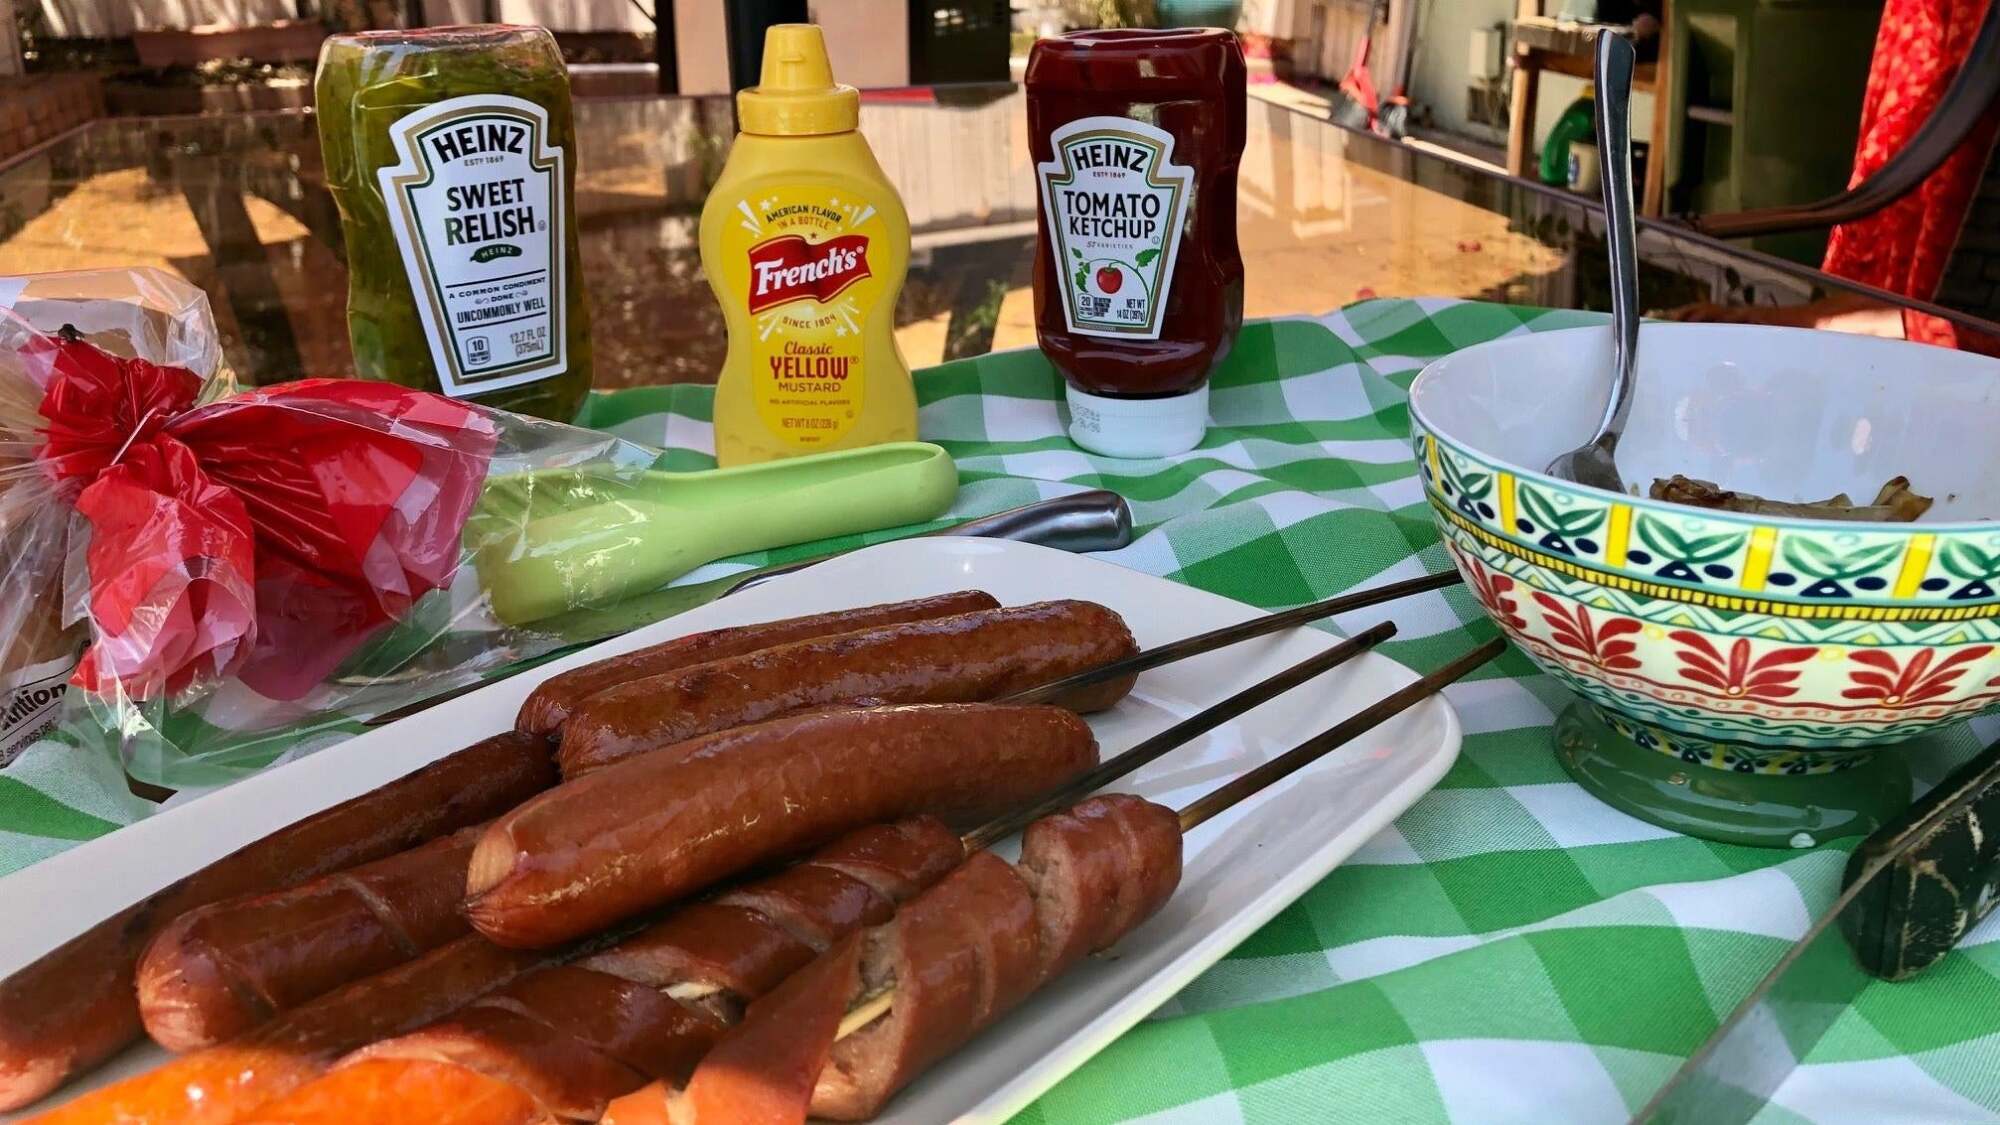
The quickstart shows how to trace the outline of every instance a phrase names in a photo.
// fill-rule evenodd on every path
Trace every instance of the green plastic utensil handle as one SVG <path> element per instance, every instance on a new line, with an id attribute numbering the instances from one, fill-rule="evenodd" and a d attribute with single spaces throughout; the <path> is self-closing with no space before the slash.
<path id="1" fill-rule="evenodd" d="M 518 626 L 584 605 L 607 602 L 656 588 L 705 563 L 736 554 L 934 519 L 947 509 L 957 490 L 957 469 L 944 449 L 930 443 L 908 442 L 693 473 L 646 472 L 635 480 L 599 481 L 572 470 L 548 470 L 490 481 L 483 504 L 491 513 L 480 533 L 490 535 L 496 522 L 508 530 L 476 551 L 474 562 L 497 617 Z"/>

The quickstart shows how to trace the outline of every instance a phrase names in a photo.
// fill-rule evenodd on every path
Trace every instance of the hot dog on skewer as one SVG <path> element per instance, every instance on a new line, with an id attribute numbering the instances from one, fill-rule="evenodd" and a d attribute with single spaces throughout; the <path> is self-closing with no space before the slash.
<path id="1" fill-rule="evenodd" d="M 972 612 L 813 638 L 616 685 L 593 694 L 574 707 L 562 728 L 559 761 L 566 777 L 579 777 L 624 759 L 723 730 L 811 708 L 868 698 L 887 703 L 960 703 L 992 700 L 1132 655 L 1138 649 L 1122 618 L 1103 606 L 1083 601 L 1055 601 Z M 1116 704 L 1133 686 L 1129 677 L 1086 686 L 1050 702 L 1081 713 Z"/>
<path id="2" fill-rule="evenodd" d="M 1075 960 L 1116 940 L 1169 898 L 1178 875 L 1178 828 L 1173 813 L 1135 798 L 1110 795 L 1034 823 L 1024 838 L 1023 874 L 984 851 L 964 860 L 961 842 L 938 821 L 925 818 L 855 831 L 801 864 L 702 904 L 745 915 L 771 939 L 729 949 L 741 928 L 711 929 L 709 916 L 689 908 L 577 964 L 534 971 L 432 1026 L 358 1050 L 321 1078 L 260 1112 L 269 1120 L 336 1121 L 339 1106 L 368 1104 L 373 1125 L 417 1125 L 440 1119 L 498 1123 L 512 1120 L 515 1103 L 495 1097 L 490 1118 L 454 1111 L 465 1081 L 441 1075 L 434 1085 L 396 1075 L 385 1062 L 453 1063 L 518 1089 L 542 1112 L 561 1120 L 593 1120 L 616 1098 L 651 1079 L 681 1082 L 749 999 L 752 1020 L 726 1051 L 702 1063 L 704 1077 L 687 1088 L 693 1104 L 747 1106 L 770 1092 L 744 1083 L 770 1079 L 772 1050 L 826 1053 L 798 1040 L 800 1029 L 819 1018 L 828 1048 L 867 967 L 868 991 L 881 992 L 882 981 L 907 981 L 894 1010 L 868 1036 L 886 1036 L 900 1062 L 894 1071 L 835 1078 L 795 1057 L 784 1070 L 812 1098 L 816 1081 L 832 1111 L 879 1101 Z M 842 972 L 813 957 L 845 944 L 852 956 L 856 988 L 824 997 L 794 975 L 773 995 L 759 986 L 811 961 L 814 973 Z M 864 1059 L 883 1050 L 872 1037 L 858 1037 Z M 853 939 L 866 923 L 880 923 L 864 947 Z M 757 1018 L 774 1005 L 787 1014 Z"/>
<path id="3" fill-rule="evenodd" d="M 475 929 L 497 943 L 517 947 L 554 945 L 682 897 L 759 863 L 797 854 L 848 829 L 922 812 L 969 819 L 1007 809 L 1042 795 L 1096 763 L 1096 743 L 1086 723 L 1057 707 L 948 704 L 831 712 L 782 719 L 704 737 L 674 758 L 645 754 L 553 789 L 495 821 L 475 848 L 467 877 L 467 913 Z"/>
<path id="4" fill-rule="evenodd" d="M 1073 714 L 1051 707 L 963 707 L 827 713 L 784 721 L 811 746 L 804 753 L 791 741 L 766 746 L 770 762 L 724 755 L 719 761 L 697 753 L 689 762 L 708 765 L 723 781 L 697 780 L 681 791 L 668 778 L 668 792 L 681 799 L 676 828 L 711 845 L 734 830 L 764 829 L 749 848 L 711 846 L 696 857 L 688 892 L 755 861 L 793 851 L 852 822 L 877 819 L 880 809 L 931 804 L 963 814 L 1021 801 L 1094 764 L 1096 748 L 1087 728 Z M 428 956 L 322 997 L 235 1041 L 187 1056 L 146 1076 L 88 1095 L 50 1120 L 72 1122 L 99 1120 L 172 1121 L 226 1122 L 317 1075 L 335 1055 L 435 1019 L 518 975 L 514 958 L 531 967 L 544 958 L 510 953 L 499 962 L 510 971 L 489 973 L 476 988 L 442 983 L 426 994 L 426 968 L 438 955 L 468 956 L 466 946 L 499 957 L 502 952 L 467 937 Z M 341 1005 L 373 989 L 388 989 L 395 1001 L 383 1009 L 411 1016 L 406 1020 L 364 1019 Z M 717 800 L 733 775 L 737 788 L 772 800 L 751 800 L 748 826 L 744 807 Z M 303 1023 L 324 1027 L 306 1049 L 297 1047 L 295 1030 Z M 858 758 L 854 738 L 816 741 L 834 721 L 833 732 L 860 736 Z M 873 862 L 863 854 L 851 860 L 857 874 Z M 797 961 L 809 960 L 816 948 L 804 944 Z M 795 964 L 766 972 L 774 981 Z M 233 1084 L 238 1073 L 251 1075 L 248 1085 Z M 518 733 L 509 739 L 541 743 Z M 202 1102 L 195 1114 L 186 1099 Z"/>
<path id="5" fill-rule="evenodd" d="M 662 1081 L 616 1100 L 605 1112 L 606 1125 L 672 1121 L 676 1125 L 761 1125 L 803 1121 L 807 1114 L 837 1120 L 866 1120 L 909 1082 L 1087 955 L 1110 947 L 1163 907 L 1179 883 L 1181 851 L 1178 813 L 1136 797 L 1116 794 L 1094 797 L 1031 824 L 1024 835 L 1021 862 L 1014 866 L 983 850 L 899 910 L 894 919 L 869 929 L 750 1006 L 745 1019 L 706 1056 L 683 1092 Z"/>
<path id="6" fill-rule="evenodd" d="M 838 881 L 798 869 L 758 881 L 732 895 L 683 908 L 671 918 L 575 966 L 619 978 L 617 984 L 645 984 L 726 1024 L 748 999 L 754 1004 L 789 971 L 810 960 L 817 940 L 887 916 L 889 902 L 907 902 L 968 849 L 1007 834 L 1033 813 L 1021 809 L 956 841 L 938 822 L 923 819 L 854 832 L 804 865 L 835 870 L 869 885 L 887 902 L 858 909 Z M 478 1121 L 449 1110 L 458 1085 L 444 1080 L 427 1091 L 382 1069 L 392 1063 L 454 1058 L 497 1082 L 503 1074 L 517 1091 L 540 1085 L 543 1111 L 568 1097 L 571 1116 L 594 1117 L 598 1100 L 627 1092 L 633 1071 L 646 1073 L 647 1064 L 592 1068 L 601 1086 L 586 1105 L 574 1054 L 548 1050 L 548 1033 L 563 1022 L 561 988 L 530 989 L 527 984 L 557 975 L 538 974 L 504 996 L 514 1014 L 541 1017 L 498 1035 L 493 1021 L 454 1018 L 407 1037 L 356 1053 L 371 1068 L 350 1076 L 347 1063 L 284 1102 L 303 1121 L 321 1120 L 349 1101 L 372 1106 L 371 1121 Z M 1280 693 L 1353 657 L 1394 631 L 1383 627 L 1343 643 L 1156 735 L 1071 784 L 1089 788 L 1136 768 Z M 1066 899 L 1043 889 L 1050 919 L 1075 918 L 1083 937 L 1066 941 L 1062 923 L 1033 935 L 1058 965 L 1116 936 L 1103 933 L 1155 908 L 1147 895 L 1105 898 L 1109 913 L 1094 914 L 1070 908 L 1089 893 L 1087 880 L 1069 877 L 1063 884 L 1086 888 Z M 1041 880 L 1040 871 L 1088 866 L 1063 854 L 1062 841 L 1090 858 L 1110 854 L 1085 831 L 1056 832 L 1069 819 L 1094 822 L 1073 812 L 1033 827 L 1029 858 L 1029 878 Z M 649 1025 L 703 1048 L 715 1030 L 677 1018 Z M 1146 821 L 1107 815 L 1097 833 L 1117 830 L 1127 848 L 1146 837 Z M 1172 887 L 1156 868 L 1139 883 L 1163 899 Z M 605 1044 L 602 1033 L 569 1036 L 570 1051 Z M 743 904 L 753 901 L 792 919 L 785 927 Z M 399 1110 L 391 1110 L 381 1091 L 391 1086 L 408 1092 Z M 514 1118 L 496 1114 L 493 1125 L 510 1125 Z M 1098 917 L 1095 931 L 1083 922 Z"/>
<path id="7" fill-rule="evenodd" d="M 696 633 L 584 665 L 542 681 L 523 704 L 514 725 L 521 730 L 555 737 L 571 712 L 588 696 L 625 682 L 811 638 L 998 607 L 998 601 L 982 591 L 962 591 L 937 596 Z"/>
<path id="8" fill-rule="evenodd" d="M 1212 729 L 1214 724 L 1255 705 L 1258 700 L 1267 699 L 1287 687 L 1303 681 L 1307 676 L 1329 668 L 1357 652 L 1362 651 L 1386 634 L 1380 631 L 1370 631 L 1376 634 L 1372 637 L 1358 637 L 1349 642 L 1344 642 L 1340 649 L 1326 653 L 1237 696 L 1207 713 L 1178 726 L 1171 732 L 1164 732 L 1148 742 L 1149 751 L 1143 755 L 1138 747 L 1127 756 L 1138 759 L 1131 764 L 1135 766 L 1156 757 L 1174 744 L 1174 740 L 1165 736 L 1171 735 L 1190 737 L 1201 730 Z M 215 1090 L 221 1087 L 204 1085 L 205 1081 L 219 1076 L 226 1077 L 226 1073 L 233 1064 L 233 1059 L 226 1052 L 203 1052 L 199 1055 L 176 1065 L 179 1069 L 167 1068 L 171 1073 L 147 1077 L 163 1077 L 170 1093 L 176 1086 L 183 1087 L 182 1092 L 192 1091 L 198 1099 L 202 1090 Z M 412 1005 L 407 1001 L 422 1000 L 428 1003 L 439 998 L 422 996 L 424 989 L 415 986 L 424 971 L 424 966 L 405 966 L 403 970 L 384 975 L 384 979 L 393 977 L 402 980 L 405 996 L 399 1002 L 388 1005 L 390 1011 L 401 1009 L 407 1013 Z M 309 1009 L 331 1013 L 341 1011 L 340 1001 L 351 996 L 357 990 L 343 990 L 343 992 L 302 1010 L 293 1018 L 284 1022 L 294 1027 L 299 1026 L 300 1020 Z M 232 1121 L 241 1119 L 243 1106 L 233 1106 L 228 1114 L 206 1118 L 197 1118 L 203 1120 Z M 440 955 L 460 950 L 467 946 L 468 942 L 460 942 L 439 952 Z M 141 1113 L 127 1118 L 140 1121 L 153 1119 Z M 1174 653 L 1174 659 L 1198 650 L 1188 649 L 1187 651 Z M 119 1087 L 129 1095 L 131 1082 Z M 178 1115 L 169 1110 L 166 1119 L 176 1119 Z M 1239 640 L 1251 634 L 1230 637 L 1230 641 Z M 222 1106 L 220 1101 L 210 1103 L 218 1109 Z M 252 1042 L 262 1042 L 261 1037 L 252 1037 Z M 270 1080 L 268 1073 L 262 1078 L 267 1084 Z M 312 1067 L 299 1068 L 308 1074 Z M 274 1060 L 258 1059 L 257 1062 L 270 1062 Z M 862 1013 L 850 1013 L 851 1019 Z M 374 987 L 378 982 L 365 982 Z M 981 834 L 975 833 L 969 842 Z M 466 1120 L 454 1116 L 451 1120 Z M 1200 723 L 1205 718 L 1213 721 Z M 189 1078 L 197 1079 L 190 1085 Z M 1167 655 L 1161 652 L 1162 661 Z M 1308 665 L 1317 665 L 1309 670 Z M 488 1087 L 485 1093 L 492 1093 Z M 1226 643 L 1219 639 L 1216 643 Z M 880 1004 L 879 998 L 874 1002 Z"/>

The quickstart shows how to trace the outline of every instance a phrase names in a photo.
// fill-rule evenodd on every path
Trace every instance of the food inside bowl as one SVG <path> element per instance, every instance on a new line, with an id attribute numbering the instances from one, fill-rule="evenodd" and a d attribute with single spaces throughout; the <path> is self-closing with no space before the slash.
<path id="1" fill-rule="evenodd" d="M 1682 505 L 1768 516 L 1871 522 L 1914 522 L 1927 512 L 1935 500 L 1912 491 L 1908 477 L 1898 476 L 1884 484 L 1871 504 L 1857 506 L 1845 492 L 1822 501 L 1788 502 L 1771 500 L 1748 493 L 1726 490 L 1714 483 L 1677 474 L 1671 478 L 1655 479 L 1649 491 L 1649 498 Z"/>

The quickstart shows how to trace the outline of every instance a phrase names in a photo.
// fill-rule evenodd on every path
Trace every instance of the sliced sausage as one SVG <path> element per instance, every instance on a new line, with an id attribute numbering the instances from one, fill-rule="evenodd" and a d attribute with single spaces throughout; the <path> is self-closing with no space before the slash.
<path id="1" fill-rule="evenodd" d="M 668 1077 L 682 1082 L 724 1029 L 720 1021 L 705 1013 L 680 1005 L 655 988 L 598 971 L 571 966 L 557 966 L 534 972 L 478 1003 L 519 1011 L 648 1077 Z"/>
<path id="2" fill-rule="evenodd" d="M 576 707 L 563 727 L 559 759 L 565 776 L 574 778 L 637 754 L 683 752 L 689 739 L 803 710 L 868 699 L 889 703 L 947 703 L 992 700 L 1132 655 L 1137 647 L 1123 620 L 1109 608 L 1085 601 L 1057 601 L 973 612 L 810 639 L 629 682 L 596 693 Z M 1080 712 L 1104 709 L 1130 692 L 1131 678 L 1081 688 L 1052 703 Z"/>
<path id="3" fill-rule="evenodd" d="M 554 736 L 581 700 L 617 684 L 815 637 L 886 625 L 946 616 L 999 606 L 997 600 L 982 591 L 962 591 L 944 595 L 701 632 L 601 660 L 558 674 L 542 682 L 521 706 L 515 725 L 519 730 Z"/>
<path id="4" fill-rule="evenodd" d="M 944 822 L 933 816 L 921 815 L 853 830 L 814 854 L 811 864 L 839 870 L 866 883 L 891 900 L 900 903 L 915 897 L 954 869 L 964 858 L 963 844 Z"/>
<path id="5" fill-rule="evenodd" d="M 1045 979 L 1062 973 L 1088 955 L 1109 947 L 1162 907 L 1180 883 L 1182 848 L 1178 815 L 1174 811 L 1132 795 L 1112 794 L 1090 797 L 1067 810 L 1037 820 L 1024 831 L 1019 869 L 1034 895 Z"/>
<path id="6" fill-rule="evenodd" d="M 613 1103 L 608 1119 L 624 1125 L 736 1125 L 736 1106 L 750 1107 L 755 1125 L 797 1125 L 808 1117 L 848 1120 L 871 1119 L 896 1092 L 1086 954 L 1107 948 L 1162 908 L 1179 882 L 1181 846 L 1178 815 L 1133 796 L 1097 796 L 1029 826 L 1018 869 L 984 852 L 900 908 L 894 920 L 862 932 L 856 968 L 824 956 L 756 1005 L 698 1068 L 683 1094 L 662 1082 Z M 838 1025 L 850 1015 L 860 1016 L 858 1028 L 838 1038 Z M 802 1091 L 798 1074 L 819 1066 L 809 1094 Z M 828 1019 L 836 1026 L 830 1050 L 826 1043 Z"/>
<path id="7" fill-rule="evenodd" d="M 140 961 L 136 979 L 142 1018 L 154 1041 L 178 1053 L 224 1041 L 337 986 L 380 972 L 470 931 L 459 909 L 467 863 L 484 825 L 468 828 L 402 853 L 272 894 L 225 900 L 184 913 L 155 937 Z"/>
<path id="8" fill-rule="evenodd" d="M 740 1013 L 743 1001 L 755 998 L 813 959 L 812 950 L 771 918 L 750 907 L 697 903 L 572 966 L 539 969 L 478 1000 L 466 1009 L 408 1034 L 368 1045 L 339 1063 L 332 1073 L 292 1094 L 290 1103 L 318 1115 L 347 1092 L 346 1069 L 366 1064 L 372 1076 L 365 1090 L 405 1085 L 384 1067 L 394 1062 L 463 1067 L 521 1092 L 543 1113 L 566 1120 L 596 1120 L 611 1100 L 654 1078 L 681 1083 Z M 785 904 L 795 928 L 807 928 L 834 941 L 856 934 L 862 923 L 847 889 L 818 905 L 799 894 L 802 872 L 833 876 L 875 897 L 874 883 L 895 889 L 869 916 L 885 915 L 949 870 L 963 855 L 962 843 L 940 821 L 921 817 L 850 832 L 791 869 L 750 882 L 735 892 L 746 898 Z M 408 1105 L 395 1109 L 392 1120 L 423 1121 L 427 1112 L 449 1119 L 453 1108 L 438 1101 L 458 1087 L 410 1083 Z M 720 978 L 726 1004 L 675 1000 L 676 986 L 715 986 Z M 847 869 L 869 877 L 863 885 Z"/>
<path id="9" fill-rule="evenodd" d="M 714 988 L 725 994 L 708 1006 L 719 1018 L 737 1014 L 729 1004 L 732 997 L 759 995 L 814 959 L 813 948 L 751 909 L 698 902 L 678 908 L 669 919 L 582 963 L 589 967 L 663 990 L 689 981 Z"/>
<path id="10" fill-rule="evenodd" d="M 675 910 L 668 918 L 580 964 L 662 989 L 678 985 L 714 986 L 721 998 L 692 1000 L 733 1021 L 741 999 L 762 995 L 814 958 L 814 946 L 755 909 L 712 901 L 692 903 Z M 850 831 L 792 870 L 816 868 L 842 873 L 865 882 L 890 903 L 906 902 L 949 872 L 964 858 L 960 839 L 935 817 L 919 816 Z M 786 885 L 790 871 L 750 882 L 733 894 L 751 896 L 768 887 Z M 814 929 L 831 933 L 834 918 L 806 921 Z"/>
<path id="11" fill-rule="evenodd" d="M 812 1114 L 837 1120 L 864 1120 L 874 1115 L 895 1092 L 1028 995 L 1036 985 L 1039 959 L 1033 901 L 1027 886 L 1011 865 L 983 851 L 902 909 L 892 923 L 869 930 L 864 937 L 858 990 L 849 1003 L 893 987 L 896 1001 L 888 1013 L 833 1047 L 810 1100 Z M 746 1021 L 743 1036 L 760 1033 Z"/>
<path id="12" fill-rule="evenodd" d="M 656 1076 L 682 1082 L 725 1030 L 715 1019 L 682 1006 L 654 989 L 592 970 L 570 967 L 541 971 L 433 1026 L 363 1049 L 342 1063 L 396 1059 L 448 1061 L 505 1081 L 528 1093 L 543 1110 L 563 1120 L 596 1120 L 613 1096 L 635 1089 Z"/>
<path id="13" fill-rule="evenodd" d="M 756 886 L 726 893 L 717 900 L 719 905 L 743 907 L 756 912 L 819 953 L 826 951 L 842 935 L 886 920 L 894 915 L 895 903 L 867 884 L 838 870 L 816 865 L 799 865 L 781 872 Z"/>

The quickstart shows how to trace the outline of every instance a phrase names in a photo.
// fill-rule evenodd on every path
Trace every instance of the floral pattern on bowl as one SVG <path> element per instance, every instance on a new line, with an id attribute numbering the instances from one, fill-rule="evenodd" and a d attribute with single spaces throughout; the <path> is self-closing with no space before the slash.
<path id="1" fill-rule="evenodd" d="M 1643 582 L 1656 597 L 1799 617 L 1824 615 L 1881 620 L 2000 618 L 2000 524 L 1973 531 L 1876 530 L 1880 525 L 1847 525 L 1811 520 L 1769 521 L 1638 498 L 1619 498 L 1493 465 L 1414 426 L 1425 486 L 1444 517 L 1471 524 L 1473 530 L 1557 562 L 1608 574 L 1622 589 Z"/>
<path id="2" fill-rule="evenodd" d="M 2000 704 L 2000 527 L 1929 529 L 1754 518 L 1607 494 L 1494 464 L 1415 423 L 1413 427 L 1424 488 L 1454 561 L 1485 610 L 1537 664 L 1596 706 L 1613 728 L 1638 745 L 1691 763 L 1737 772 L 1788 775 L 1829 772 L 1857 763 L 1875 750 Z"/>

